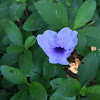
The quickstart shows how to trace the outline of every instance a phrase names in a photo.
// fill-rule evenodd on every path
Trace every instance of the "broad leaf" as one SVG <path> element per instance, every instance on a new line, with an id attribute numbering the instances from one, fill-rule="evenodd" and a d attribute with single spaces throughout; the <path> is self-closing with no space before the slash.
<path id="1" fill-rule="evenodd" d="M 55 65 L 54 63 L 54 65 L 49 63 L 49 62 L 48 58 L 45 58 L 43 66 L 43 76 L 45 76 L 49 78 L 51 78 L 55 76 L 59 73 L 62 68 L 62 66 L 57 64 Z"/>
<path id="2" fill-rule="evenodd" d="M 8 18 L 8 9 L 7 4 L 6 6 L 3 2 L 1 5 L 0 3 L 0 19 L 7 18 Z"/>
<path id="3" fill-rule="evenodd" d="M 78 43 L 76 47 L 76 49 L 78 52 L 79 53 L 83 56 L 85 56 L 92 51 L 91 50 L 91 49 L 88 45 L 88 43 L 86 37 L 82 34 L 78 34 Z"/>
<path id="4" fill-rule="evenodd" d="M 75 100 L 76 97 L 75 96 L 73 97 L 65 97 L 62 95 L 56 92 L 52 94 L 50 98 L 50 100 Z"/>
<path id="5" fill-rule="evenodd" d="M 12 96 L 10 100 L 27 100 L 28 98 L 28 94 L 26 90 L 22 90 L 16 93 L 16 94 Z"/>
<path id="6" fill-rule="evenodd" d="M 21 54 L 10 54 L 6 53 L 1 57 L 0 64 L 1 65 L 12 65 L 17 63 Z"/>
<path id="7" fill-rule="evenodd" d="M 81 34 L 85 36 L 89 46 L 97 46 L 95 47 L 100 48 L 100 28 L 98 27 L 86 27 L 88 28 L 81 29 L 79 32 L 79 34 Z"/>
<path id="8" fill-rule="evenodd" d="M 10 41 L 14 44 L 22 47 L 23 45 L 23 40 L 22 35 L 19 29 L 15 23 L 10 20 L 9 20 L 5 28 L 6 33 Z"/>
<path id="9" fill-rule="evenodd" d="M 97 71 L 95 79 L 96 79 L 97 83 L 100 83 L 100 64 L 99 67 Z"/>
<path id="10" fill-rule="evenodd" d="M 30 82 L 38 82 L 42 84 L 43 86 L 45 82 L 43 78 L 44 77 L 42 77 L 38 74 L 37 73 L 33 73 L 30 77 Z"/>
<path id="11" fill-rule="evenodd" d="M 41 30 L 46 27 L 47 24 L 45 22 L 37 12 L 33 12 L 35 13 L 32 13 L 24 23 L 23 28 L 25 31 L 34 31 Z M 32 6 L 33 6 L 33 5 L 32 4 Z"/>
<path id="12" fill-rule="evenodd" d="M 32 82 L 29 87 L 29 92 L 33 99 L 36 100 L 47 100 L 47 94 L 45 89 L 40 83 L 36 82 Z"/>
<path id="13" fill-rule="evenodd" d="M 95 86 L 91 86 L 87 89 L 87 93 L 86 94 L 89 99 L 90 100 L 99 100 L 100 98 L 100 86 L 98 85 L 93 85 Z"/>
<path id="14" fill-rule="evenodd" d="M 28 75 L 32 74 L 30 73 L 33 72 L 33 66 L 32 59 L 32 55 L 30 51 L 26 51 L 23 55 L 22 54 L 19 60 L 19 67 L 21 71 L 27 75 Z"/>
<path id="15" fill-rule="evenodd" d="M 10 54 L 20 53 L 24 51 L 25 50 L 21 47 L 16 45 L 11 45 L 7 48 L 7 52 Z"/>
<path id="16" fill-rule="evenodd" d="M 72 28 L 74 27 L 74 23 L 77 12 L 81 5 L 82 5 L 83 1 L 84 0 L 64 0 L 62 1 L 66 1 L 67 5 L 71 5 L 71 6 L 67 8 L 68 12 L 68 17 L 69 27 Z"/>
<path id="17" fill-rule="evenodd" d="M 65 97 L 72 97 L 79 93 L 81 87 L 80 83 L 76 80 L 71 78 L 65 79 L 59 78 L 57 78 L 51 81 L 50 82 L 50 83 L 54 90 L 55 89 L 56 89 L 56 93 L 57 92 Z"/>
<path id="18" fill-rule="evenodd" d="M 37 48 L 36 50 L 36 48 L 32 50 L 33 64 L 34 73 L 35 72 L 41 74 L 42 70 L 43 70 L 43 66 L 44 60 L 46 55 L 44 53 L 41 48 Z"/>
<path id="19" fill-rule="evenodd" d="M 92 81 L 94 78 L 96 74 L 98 67 L 98 60 L 96 52 L 92 52 L 89 54 L 82 60 L 83 64 L 80 64 L 79 68 L 78 69 L 78 78 L 81 84 L 84 84 Z"/>
<path id="20" fill-rule="evenodd" d="M 90 21 L 94 14 L 96 7 L 96 1 L 94 0 L 86 0 L 81 6 L 78 11 L 76 15 L 75 21 L 74 24 L 74 29 L 79 28 L 83 26 L 88 22 Z"/>
<path id="21" fill-rule="evenodd" d="M 35 7 L 41 16 L 46 22 L 48 24 L 52 27 L 57 28 L 55 29 L 60 29 L 66 26 L 68 26 L 68 23 L 67 12 L 63 4 L 59 3 L 61 2 L 55 3 L 50 1 L 44 0 L 45 1 L 40 1 L 36 4 L 35 2 Z"/>
<path id="22" fill-rule="evenodd" d="M 35 44 L 36 40 L 36 37 L 34 36 L 29 36 L 26 40 L 24 45 L 26 50 L 34 44 Z"/>
<path id="23" fill-rule="evenodd" d="M 16 68 L 15 68 L 8 66 L 5 65 L 1 66 L 1 72 L 4 77 L 9 81 L 16 84 L 27 84 L 28 83 L 27 80 L 26 76 L 19 70 Z"/>
<path id="24" fill-rule="evenodd" d="M 16 20 L 20 18 L 24 12 L 26 5 L 27 4 L 14 3 L 9 7 L 9 15 L 12 20 Z"/>

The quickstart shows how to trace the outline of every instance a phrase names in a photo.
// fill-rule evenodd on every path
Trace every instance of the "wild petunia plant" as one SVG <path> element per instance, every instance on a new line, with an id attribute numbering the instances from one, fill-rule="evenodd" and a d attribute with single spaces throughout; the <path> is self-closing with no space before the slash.
<path id="1" fill-rule="evenodd" d="M 66 27 L 62 29 L 58 32 L 59 33 L 49 30 L 46 31 L 42 34 L 44 35 L 38 35 L 37 37 L 37 41 L 39 45 L 43 50 L 49 58 L 49 62 L 53 64 L 57 64 L 58 63 L 62 65 L 68 65 L 69 63 L 66 59 L 69 57 L 74 50 L 75 46 L 76 46 L 78 41 L 77 36 L 78 31 L 77 33 L 77 31 L 73 31 L 67 27 Z"/>
<path id="2" fill-rule="evenodd" d="M 100 0 L 0 0 L 0 100 L 99 100 L 100 98 Z M 68 69 L 70 63 L 75 62 L 75 59 L 79 59 L 80 63 L 78 67 L 78 71 L 77 75 L 71 73 Z M 92 46 L 96 46 L 96 51 L 91 51 Z"/>

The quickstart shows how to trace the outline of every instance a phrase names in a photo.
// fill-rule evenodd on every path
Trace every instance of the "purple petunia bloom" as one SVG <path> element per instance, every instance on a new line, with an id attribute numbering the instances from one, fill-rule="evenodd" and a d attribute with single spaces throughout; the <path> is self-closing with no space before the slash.
<path id="1" fill-rule="evenodd" d="M 62 65 L 68 65 L 69 63 L 66 59 L 69 57 L 74 50 L 75 46 L 76 46 L 78 41 L 77 36 L 78 32 L 76 31 L 72 31 L 70 28 L 66 27 L 62 29 L 58 32 L 59 33 L 49 30 L 45 31 L 42 35 L 38 35 L 37 37 L 37 41 L 39 45 L 43 50 L 49 58 L 49 62 L 53 64 L 57 64 L 58 63 Z"/>

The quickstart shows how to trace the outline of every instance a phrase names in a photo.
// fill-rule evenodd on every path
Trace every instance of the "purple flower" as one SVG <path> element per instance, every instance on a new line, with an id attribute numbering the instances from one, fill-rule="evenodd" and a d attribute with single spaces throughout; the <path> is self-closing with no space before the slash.
<path id="1" fill-rule="evenodd" d="M 57 64 L 58 63 L 62 65 L 68 65 L 69 63 L 66 59 L 70 56 L 74 49 L 77 44 L 78 41 L 77 36 L 78 32 L 76 31 L 72 31 L 70 28 L 66 27 L 62 29 L 58 32 L 59 33 L 49 30 L 45 31 L 42 35 L 38 35 L 37 37 L 37 41 L 39 45 L 43 50 L 49 58 L 49 62 L 53 64 Z"/>

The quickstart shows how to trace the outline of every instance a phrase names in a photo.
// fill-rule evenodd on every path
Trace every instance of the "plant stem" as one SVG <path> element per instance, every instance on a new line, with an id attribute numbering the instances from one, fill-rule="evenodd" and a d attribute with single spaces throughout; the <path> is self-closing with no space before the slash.
<path id="1" fill-rule="evenodd" d="M 28 17 L 27 8 L 26 10 L 25 8 L 25 12 L 27 19 Z"/>

